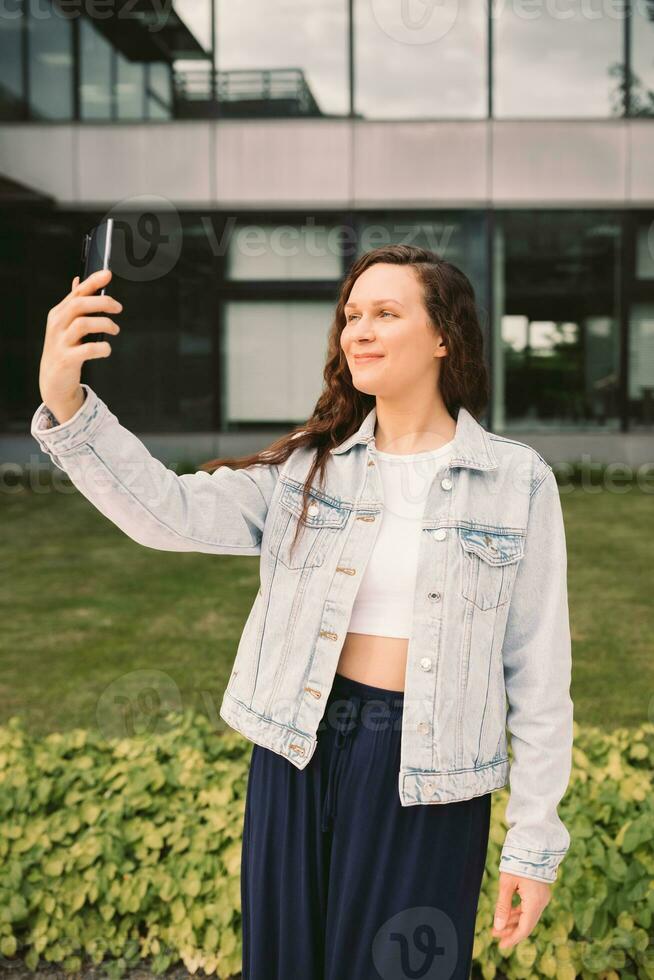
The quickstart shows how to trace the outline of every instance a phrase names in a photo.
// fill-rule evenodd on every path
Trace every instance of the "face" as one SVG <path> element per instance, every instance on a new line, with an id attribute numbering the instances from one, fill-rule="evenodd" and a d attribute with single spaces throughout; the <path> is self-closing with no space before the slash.
<path id="1" fill-rule="evenodd" d="M 431 324 L 424 304 L 422 287 L 412 266 L 377 263 L 365 270 L 355 281 L 345 306 L 346 325 L 341 333 L 340 342 L 348 363 L 355 388 L 367 394 L 384 397 L 393 397 L 426 385 L 433 390 L 440 366 L 440 358 L 446 354 L 446 346 L 439 346 L 442 336 L 441 332 Z"/>

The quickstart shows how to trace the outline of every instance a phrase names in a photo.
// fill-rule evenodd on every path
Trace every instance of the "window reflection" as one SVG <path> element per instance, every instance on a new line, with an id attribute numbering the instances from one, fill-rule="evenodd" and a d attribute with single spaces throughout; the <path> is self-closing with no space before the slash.
<path id="1" fill-rule="evenodd" d="M 399 3 L 395 0 L 359 0 L 355 5 L 354 31 L 355 53 L 355 106 L 357 114 L 368 118 L 403 119 L 426 118 L 483 118 L 487 113 L 487 5 L 476 0 L 441 0 L 436 4 Z"/>
<path id="2" fill-rule="evenodd" d="M 143 63 L 130 61 L 119 52 L 116 52 L 117 83 L 116 88 L 116 102 L 118 118 L 123 119 L 143 119 L 145 114 L 144 103 L 145 73 L 145 67 Z"/>
<path id="3" fill-rule="evenodd" d="M 494 19 L 493 114 L 498 117 L 605 117 L 623 114 L 623 35 L 624 23 L 619 4 L 531 3 L 510 0 L 492 7 Z"/>
<path id="4" fill-rule="evenodd" d="M 630 115 L 654 116 L 654 59 L 652 55 L 654 48 L 654 4 L 649 0 L 632 4 L 631 50 L 632 60 L 632 72 L 630 102 Z"/>
<path id="5" fill-rule="evenodd" d="M 635 223 L 636 246 L 635 250 L 636 258 L 633 280 L 630 291 L 633 298 L 630 308 L 629 325 L 629 411 L 632 428 L 644 427 L 651 429 L 654 425 L 654 213 L 638 216 Z"/>
<path id="6" fill-rule="evenodd" d="M 328 280 L 340 278 L 342 269 L 340 237 L 337 233 L 338 229 L 330 225 L 319 223 L 308 215 L 304 222 L 295 224 L 240 221 L 231 233 L 227 255 L 226 274 L 232 280 Z"/>
<path id="7" fill-rule="evenodd" d="M 40 0 L 30 0 L 28 24 L 29 78 L 30 112 L 33 119 L 69 120 L 73 113 L 73 78 L 72 21 L 63 16 L 58 9 L 45 4 Z"/>
<path id="8" fill-rule="evenodd" d="M 15 119 L 22 117 L 24 96 L 23 85 L 23 51 L 22 44 L 23 18 L 19 3 L 14 8 L 5 10 L 0 17 L 0 119 Z"/>
<path id="9" fill-rule="evenodd" d="M 322 389 L 322 376 L 327 349 L 327 340 L 335 305 L 324 301 L 278 300 L 227 302 L 224 308 L 224 335 L 226 394 L 224 409 L 225 420 L 233 422 L 300 422 L 310 415 Z"/>
<path id="10" fill-rule="evenodd" d="M 495 244 L 495 269 L 496 327 L 493 343 L 493 414 L 495 429 L 590 427 L 618 427 L 619 361 L 619 218 L 607 212 L 510 212 L 498 217 Z"/>
<path id="11" fill-rule="evenodd" d="M 224 102 L 223 113 L 261 115 L 317 115 L 346 114 L 349 106 L 347 60 L 347 0 L 314 0 L 309 4 L 301 0 L 251 0 L 245 5 L 228 0 L 217 0 L 217 63 L 221 73 L 219 80 L 220 96 Z"/>
<path id="12" fill-rule="evenodd" d="M 91 21 L 81 17 L 79 24 L 80 34 L 80 112 L 83 119 L 95 120 L 110 119 L 112 115 L 111 82 L 111 62 L 112 50 L 110 44 L 97 30 Z"/>

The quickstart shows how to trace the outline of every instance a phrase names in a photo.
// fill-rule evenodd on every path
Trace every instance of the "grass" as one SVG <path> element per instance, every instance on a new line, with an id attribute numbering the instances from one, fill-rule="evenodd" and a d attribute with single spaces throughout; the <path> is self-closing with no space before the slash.
<path id="1" fill-rule="evenodd" d="M 159 702 L 166 706 L 198 708 L 222 725 L 218 710 L 244 622 L 258 587 L 258 558 L 158 552 L 135 544 L 93 508 L 75 489 L 65 484 L 65 492 L 34 491 L 17 485 L 1 497 L 3 538 L 1 556 L 0 725 L 16 714 L 36 733 L 99 725 L 111 735 L 116 725 L 130 735 L 135 710 L 142 722 Z M 573 641 L 573 694 L 576 721 L 609 727 L 654 721 L 654 605 L 651 599 L 651 561 L 654 526 L 654 500 L 634 484 L 625 492 L 587 492 L 580 488 L 562 494 L 569 554 L 568 580 Z"/>

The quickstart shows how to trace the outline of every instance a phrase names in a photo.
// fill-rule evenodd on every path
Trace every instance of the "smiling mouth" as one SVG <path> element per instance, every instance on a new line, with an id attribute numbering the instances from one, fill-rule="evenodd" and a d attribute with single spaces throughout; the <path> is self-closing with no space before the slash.
<path id="1" fill-rule="evenodd" d="M 355 361 L 364 361 L 369 360 L 380 359 L 384 355 L 354 355 Z"/>

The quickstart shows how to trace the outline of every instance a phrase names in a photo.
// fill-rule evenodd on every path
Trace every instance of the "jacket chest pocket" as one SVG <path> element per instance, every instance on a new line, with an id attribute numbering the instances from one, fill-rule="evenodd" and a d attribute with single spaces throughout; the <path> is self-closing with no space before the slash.
<path id="1" fill-rule="evenodd" d="M 524 537 L 518 534 L 459 528 L 459 538 L 462 548 L 462 595 L 481 610 L 494 609 L 506 603 L 510 597 L 519 562 L 524 554 Z"/>
<path id="2" fill-rule="evenodd" d="M 341 505 L 338 500 L 317 495 L 320 491 L 314 491 L 311 495 L 305 517 L 300 519 L 303 502 L 303 484 L 285 483 L 279 502 L 278 512 L 269 542 L 269 549 L 273 556 L 289 569 L 301 569 L 321 565 L 338 534 L 347 521 L 349 509 Z"/>

